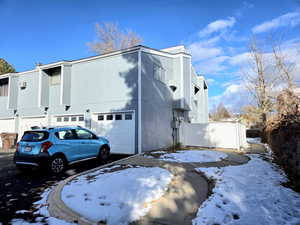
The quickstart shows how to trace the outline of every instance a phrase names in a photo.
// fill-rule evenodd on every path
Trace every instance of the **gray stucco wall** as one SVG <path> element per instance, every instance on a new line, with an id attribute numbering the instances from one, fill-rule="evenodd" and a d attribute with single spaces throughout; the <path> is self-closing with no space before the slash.
<path id="1" fill-rule="evenodd" d="M 165 147 L 170 147 L 173 143 L 171 123 L 173 117 L 172 112 L 172 108 L 173 100 L 172 93 L 168 85 L 159 81 L 154 78 L 153 68 L 154 64 L 157 64 L 164 68 L 166 72 L 166 80 L 169 80 L 173 73 L 173 63 L 172 58 L 169 58 L 146 53 L 142 52 L 142 58 L 141 56 L 142 66 L 142 81 L 141 79 L 142 95 L 142 150 L 145 151 L 157 149 Z"/>

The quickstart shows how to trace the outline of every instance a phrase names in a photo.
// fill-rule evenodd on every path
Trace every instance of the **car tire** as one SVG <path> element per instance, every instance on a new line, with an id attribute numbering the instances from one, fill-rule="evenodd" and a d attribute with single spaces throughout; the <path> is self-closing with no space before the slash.
<path id="1" fill-rule="evenodd" d="M 67 163 L 65 158 L 63 156 L 59 155 L 55 156 L 51 159 L 49 167 L 50 171 L 55 174 L 59 174 L 65 171 L 66 167 L 67 167 Z"/>
<path id="2" fill-rule="evenodd" d="M 107 162 L 108 159 L 110 154 L 110 150 L 108 146 L 102 146 L 100 150 L 98 155 L 98 159 L 103 162 Z"/>

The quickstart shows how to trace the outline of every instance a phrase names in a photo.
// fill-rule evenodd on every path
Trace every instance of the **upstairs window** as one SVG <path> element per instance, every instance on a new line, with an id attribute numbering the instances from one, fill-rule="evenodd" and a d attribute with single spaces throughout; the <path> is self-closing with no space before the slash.
<path id="1" fill-rule="evenodd" d="M 153 74 L 155 79 L 163 83 L 166 83 L 166 74 L 165 70 L 162 66 L 155 64 L 153 64 Z"/>
<path id="2" fill-rule="evenodd" d="M 3 78 L 5 79 L 0 79 L 0 96 L 8 96 L 8 92 L 9 80 L 8 78 Z"/>
<path id="3" fill-rule="evenodd" d="M 56 68 L 52 68 L 44 70 L 44 72 L 48 74 L 49 78 L 49 84 L 52 85 L 59 85 L 61 82 L 61 67 L 54 67 Z"/>

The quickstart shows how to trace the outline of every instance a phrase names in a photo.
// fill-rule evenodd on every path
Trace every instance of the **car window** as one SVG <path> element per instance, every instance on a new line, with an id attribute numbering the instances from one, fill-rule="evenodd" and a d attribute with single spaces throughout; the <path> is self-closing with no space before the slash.
<path id="1" fill-rule="evenodd" d="M 76 132 L 78 139 L 93 139 L 94 137 L 95 136 L 91 133 L 85 130 L 81 129 L 76 129 Z"/>
<path id="2" fill-rule="evenodd" d="M 70 140 L 78 138 L 76 136 L 76 135 L 73 130 L 65 130 L 57 132 L 55 134 L 59 139 L 64 140 Z"/>
<path id="3" fill-rule="evenodd" d="M 21 141 L 30 142 L 37 142 L 45 140 L 49 137 L 49 133 L 45 131 L 26 131 L 22 137 Z"/>

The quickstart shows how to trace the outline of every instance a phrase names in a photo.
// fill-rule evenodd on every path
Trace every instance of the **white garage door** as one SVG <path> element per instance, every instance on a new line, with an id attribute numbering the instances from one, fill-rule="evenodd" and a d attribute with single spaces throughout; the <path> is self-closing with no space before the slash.
<path id="1" fill-rule="evenodd" d="M 124 154 L 135 154 L 135 121 L 133 112 L 125 112 L 123 113 L 110 113 L 92 114 L 92 129 L 99 135 L 105 137 L 109 140 L 111 148 L 111 153 Z"/>
<path id="2" fill-rule="evenodd" d="M 63 116 L 53 116 L 52 118 L 51 125 L 56 126 L 80 126 L 84 127 L 84 116 L 82 115 L 65 115 Z"/>
<path id="3" fill-rule="evenodd" d="M 39 117 L 27 117 L 29 118 L 24 117 L 20 119 L 19 132 L 19 140 L 22 137 L 24 132 L 28 130 L 30 130 L 34 127 L 38 127 L 42 128 L 43 127 L 48 126 L 47 118 L 43 116 Z"/>
<path id="4" fill-rule="evenodd" d="M 15 120 L 13 119 L 0 119 L 0 134 L 3 133 L 7 132 L 10 133 L 15 133 Z M 2 141 L 0 137 L 0 147 L 2 147 Z"/>

